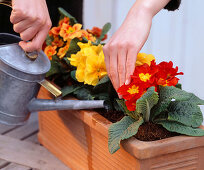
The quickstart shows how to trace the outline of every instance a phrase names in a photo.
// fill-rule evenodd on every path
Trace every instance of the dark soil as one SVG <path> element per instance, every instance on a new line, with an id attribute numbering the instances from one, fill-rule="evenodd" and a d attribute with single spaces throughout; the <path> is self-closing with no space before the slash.
<path id="1" fill-rule="evenodd" d="M 104 117 L 113 123 L 114 123 L 120 120 L 124 117 L 124 113 L 123 112 L 113 111 L 102 109 L 97 109 L 96 111 Z"/>
<path id="2" fill-rule="evenodd" d="M 138 140 L 145 141 L 153 141 L 158 140 L 175 136 L 176 136 L 180 135 L 176 133 L 170 132 L 163 127 L 162 125 L 151 123 L 153 122 L 146 122 L 148 123 L 143 123 L 139 128 L 137 133 L 135 136 Z M 113 123 L 114 123 L 120 120 L 124 117 L 124 113 L 123 112 L 113 111 L 108 111 L 101 109 L 97 109 L 96 111 L 104 117 Z"/>
<path id="3" fill-rule="evenodd" d="M 171 132 L 170 132 L 167 130 L 161 125 L 152 123 L 153 122 L 146 122 L 148 123 L 144 123 L 139 127 L 138 132 L 135 136 L 138 140 L 145 141 L 153 141 L 162 139 L 170 137 L 176 136 L 179 134 Z"/>

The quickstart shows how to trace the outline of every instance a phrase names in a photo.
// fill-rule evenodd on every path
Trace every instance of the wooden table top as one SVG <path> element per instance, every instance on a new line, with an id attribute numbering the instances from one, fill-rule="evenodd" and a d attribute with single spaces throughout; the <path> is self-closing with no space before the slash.
<path id="1" fill-rule="evenodd" d="M 26 124 L 22 126 L 9 126 L 0 124 L 0 169 L 5 170 L 69 170 L 69 168 L 67 167 L 59 160 L 47 150 L 47 149 L 40 145 L 37 139 L 38 127 L 38 117 L 37 113 L 33 113 L 30 118 L 27 124 Z"/>

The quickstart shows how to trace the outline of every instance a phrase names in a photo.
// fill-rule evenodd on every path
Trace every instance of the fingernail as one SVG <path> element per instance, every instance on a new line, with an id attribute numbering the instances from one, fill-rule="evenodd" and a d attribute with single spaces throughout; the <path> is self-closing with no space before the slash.
<path id="1" fill-rule="evenodd" d="M 129 85 L 130 84 L 130 80 L 128 78 L 125 83 L 125 85 Z"/>

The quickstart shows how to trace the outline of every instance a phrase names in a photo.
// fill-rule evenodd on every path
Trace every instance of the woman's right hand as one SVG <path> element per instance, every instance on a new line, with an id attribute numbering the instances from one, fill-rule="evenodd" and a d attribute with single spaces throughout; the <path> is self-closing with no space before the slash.
<path id="1" fill-rule="evenodd" d="M 29 52 L 38 51 L 40 50 L 45 40 L 49 30 L 51 27 L 51 21 L 49 15 L 49 14 L 45 0 L 12 0 L 12 10 L 10 18 L 11 23 L 13 24 L 13 28 L 15 32 L 19 33 L 22 40 L 19 44 L 24 50 L 25 51 Z"/>

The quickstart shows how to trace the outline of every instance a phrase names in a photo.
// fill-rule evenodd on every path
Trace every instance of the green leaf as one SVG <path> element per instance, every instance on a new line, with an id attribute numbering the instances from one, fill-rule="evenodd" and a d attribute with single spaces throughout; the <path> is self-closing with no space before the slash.
<path id="1" fill-rule="evenodd" d="M 111 23 L 106 23 L 103 27 L 102 32 L 99 38 L 98 39 L 97 43 L 99 44 L 101 41 L 105 36 L 107 34 L 111 27 Z"/>
<path id="2" fill-rule="evenodd" d="M 61 64 L 60 63 L 54 60 L 49 61 L 51 62 L 51 66 L 50 70 L 46 73 L 46 77 L 48 77 L 58 73 L 60 73 L 61 68 L 60 70 Z"/>
<path id="3" fill-rule="evenodd" d="M 204 136 L 204 130 L 199 128 L 194 128 L 187 126 L 184 125 L 180 123 L 172 121 L 162 121 L 158 123 L 160 124 L 169 131 L 171 132 L 175 132 L 186 135 L 193 136 Z"/>
<path id="4" fill-rule="evenodd" d="M 159 97 L 157 92 L 155 92 L 155 86 L 154 88 L 153 86 L 149 88 L 146 93 L 142 95 L 143 96 L 139 98 L 136 103 L 136 110 L 137 112 L 142 114 L 145 122 L 149 122 L 150 114 L 150 110 L 151 112 L 152 107 L 158 103 Z"/>
<path id="5" fill-rule="evenodd" d="M 88 89 L 84 87 L 81 87 L 81 88 L 73 92 L 73 93 L 78 99 L 85 100 L 94 100 L 95 99 L 94 95 L 92 95 L 91 91 Z"/>
<path id="6" fill-rule="evenodd" d="M 116 111 L 123 112 L 124 112 L 124 110 L 121 105 L 116 101 L 119 99 L 114 99 L 113 102 L 113 107 L 114 107 Z"/>
<path id="7" fill-rule="evenodd" d="M 167 108 L 172 101 L 172 100 L 179 101 L 188 101 L 189 103 L 193 103 L 197 105 L 204 105 L 204 100 L 201 99 L 196 96 L 192 93 L 189 93 L 185 91 L 180 89 L 173 86 L 164 86 L 166 87 L 160 86 L 159 101 L 157 105 L 152 109 L 151 116 L 151 120 L 155 121 L 154 120 L 159 114 L 163 112 L 168 111 Z"/>
<path id="8" fill-rule="evenodd" d="M 177 84 L 175 87 L 181 89 L 182 91 L 182 84 L 178 83 Z"/>
<path id="9" fill-rule="evenodd" d="M 54 39 L 52 36 L 47 35 L 46 40 L 46 44 L 47 46 L 52 45 L 52 43 Z"/>
<path id="10" fill-rule="evenodd" d="M 61 89 L 62 93 L 62 97 L 66 96 L 67 95 L 72 93 L 81 88 L 81 86 L 78 86 L 73 85 L 64 87 Z"/>
<path id="11" fill-rule="evenodd" d="M 108 76 L 108 75 L 105 76 L 98 82 L 96 86 L 95 85 L 93 90 L 96 91 L 98 91 L 99 88 L 101 91 L 101 88 L 106 89 L 107 89 L 107 86 L 106 86 L 109 82 L 110 84 L 110 80 Z"/>
<path id="12" fill-rule="evenodd" d="M 77 44 L 79 41 L 80 43 L 80 40 L 76 38 L 75 38 L 73 39 L 72 39 L 70 43 L 69 48 L 66 54 L 66 57 L 71 57 L 71 54 L 76 54 L 79 50 L 80 52 L 80 48 Z"/>
<path id="13" fill-rule="evenodd" d="M 63 8 L 59 7 L 58 9 L 60 14 L 69 18 L 71 23 L 71 25 L 73 25 L 77 23 L 77 21 L 75 17 L 74 17 L 65 10 Z"/>
<path id="14" fill-rule="evenodd" d="M 204 105 L 204 100 L 201 99 L 192 93 L 188 93 L 190 94 L 190 99 L 188 101 L 193 103 L 197 105 Z"/>
<path id="15" fill-rule="evenodd" d="M 76 70 L 73 70 L 73 72 L 72 70 L 70 74 L 72 79 L 76 81 L 77 81 L 76 76 Z"/>
<path id="16" fill-rule="evenodd" d="M 128 110 L 124 100 L 118 100 L 120 99 L 116 100 L 119 105 L 120 105 L 123 110 L 124 113 L 132 118 L 136 120 L 140 120 L 139 119 L 141 116 L 141 114 L 136 111 L 130 111 Z"/>
<path id="17" fill-rule="evenodd" d="M 173 102 L 169 105 L 168 110 L 169 111 L 168 116 L 168 120 L 173 121 L 175 121 L 183 124 L 187 126 L 195 127 L 199 127 L 202 124 L 203 120 L 203 116 L 201 111 L 199 107 L 194 103 L 192 103 L 188 101 L 179 101 L 177 102 Z"/>
<path id="18" fill-rule="evenodd" d="M 176 101 L 185 101 L 189 99 L 190 99 L 191 95 L 185 91 L 180 89 L 173 86 L 160 86 L 159 99 L 159 101 L 157 105 L 152 109 L 151 116 L 151 120 L 154 120 L 156 116 L 158 116 L 161 112 L 165 112 L 167 109 L 173 98 Z"/>
<path id="19" fill-rule="evenodd" d="M 109 137 L 108 142 L 109 152 L 112 154 L 116 152 L 120 147 L 120 141 L 126 139 L 127 139 L 135 135 L 138 131 L 139 126 L 144 122 L 142 118 L 141 118 L 137 121 L 128 116 L 126 116 L 123 118 L 118 122 L 112 124 L 109 128 Z"/>
<path id="20" fill-rule="evenodd" d="M 95 87 L 96 87 L 100 85 L 104 84 L 108 82 L 110 82 L 110 80 L 107 74 L 106 76 L 105 76 L 99 81 Z"/>

